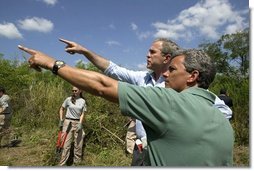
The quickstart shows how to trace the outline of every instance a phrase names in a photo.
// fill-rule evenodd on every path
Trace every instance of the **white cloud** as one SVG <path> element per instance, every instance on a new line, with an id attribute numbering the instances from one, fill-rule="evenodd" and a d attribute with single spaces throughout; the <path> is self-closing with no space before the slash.
<path id="1" fill-rule="evenodd" d="M 11 39 L 20 39 L 24 37 L 22 35 L 13 23 L 2 23 L 4 24 L 0 24 L 0 37 L 5 37 Z"/>
<path id="2" fill-rule="evenodd" d="M 151 32 L 147 31 L 145 32 L 138 32 L 136 33 L 139 39 L 139 40 L 143 40 L 148 38 L 151 34 Z"/>
<path id="3" fill-rule="evenodd" d="M 120 46 L 121 44 L 119 42 L 115 41 L 107 41 L 106 44 L 110 46 Z"/>
<path id="4" fill-rule="evenodd" d="M 152 35 L 152 33 L 150 31 L 142 32 L 138 30 L 138 26 L 134 23 L 131 23 L 131 28 L 135 33 L 137 36 L 139 40 L 143 40 L 148 38 L 148 37 Z"/>
<path id="5" fill-rule="evenodd" d="M 131 29 L 134 30 L 134 31 L 138 29 L 138 27 L 135 23 L 131 23 Z"/>
<path id="6" fill-rule="evenodd" d="M 152 24 L 156 29 L 155 37 L 163 37 L 175 39 L 186 38 L 190 39 L 194 36 L 205 36 L 208 38 L 215 39 L 221 36 L 219 35 L 232 33 L 243 29 L 247 26 L 244 20 L 245 20 L 242 16 L 242 14 L 246 13 L 246 10 L 242 11 L 238 11 L 234 10 L 230 4 L 230 1 L 226 0 L 205 0 L 199 2 L 193 6 L 180 12 L 180 14 L 174 20 L 169 20 L 165 23 L 161 22 L 156 22 Z"/>
<path id="7" fill-rule="evenodd" d="M 59 0 L 41 0 L 48 5 L 50 5 L 54 6 L 57 2 Z"/>
<path id="8" fill-rule="evenodd" d="M 45 33 L 50 32 L 53 30 L 54 24 L 49 20 L 42 18 L 34 17 L 32 18 L 23 20 L 19 20 L 19 27 L 22 29 L 30 31 L 37 31 Z"/>

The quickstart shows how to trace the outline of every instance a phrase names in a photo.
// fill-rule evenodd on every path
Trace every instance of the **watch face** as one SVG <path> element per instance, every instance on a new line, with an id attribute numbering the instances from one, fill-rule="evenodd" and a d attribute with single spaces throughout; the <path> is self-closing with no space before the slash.
<path id="1" fill-rule="evenodd" d="M 62 61 L 56 61 L 56 65 L 61 65 L 65 63 Z"/>
<path id="2" fill-rule="evenodd" d="M 65 63 L 62 61 L 55 61 L 55 63 L 52 69 L 52 72 L 57 75 L 58 70 L 64 66 L 65 66 Z"/>

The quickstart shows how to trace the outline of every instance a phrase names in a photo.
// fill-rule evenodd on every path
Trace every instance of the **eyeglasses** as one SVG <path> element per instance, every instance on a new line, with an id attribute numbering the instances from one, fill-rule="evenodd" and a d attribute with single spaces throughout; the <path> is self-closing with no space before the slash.
<path id="1" fill-rule="evenodd" d="M 72 90 L 72 92 L 78 92 L 78 90 Z"/>

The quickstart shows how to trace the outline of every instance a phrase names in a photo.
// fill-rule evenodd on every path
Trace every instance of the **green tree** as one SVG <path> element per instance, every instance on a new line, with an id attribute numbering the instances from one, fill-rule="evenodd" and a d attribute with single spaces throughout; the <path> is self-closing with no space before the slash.
<path id="1" fill-rule="evenodd" d="M 203 49 L 214 59 L 218 73 L 222 73 L 225 75 L 232 75 L 240 74 L 243 76 L 248 76 L 249 74 L 249 28 L 244 30 L 236 33 L 223 35 L 219 40 L 213 43 L 203 43 L 198 46 L 202 48 Z"/>
<path id="2" fill-rule="evenodd" d="M 76 63 L 75 67 L 82 69 L 86 69 L 87 70 L 100 72 L 100 70 L 90 62 L 86 63 L 85 63 L 81 60 L 80 60 Z"/>
<path id="3" fill-rule="evenodd" d="M 228 53 L 229 57 L 240 65 L 239 69 L 240 69 L 241 74 L 245 76 L 249 74 L 249 29 L 244 29 L 246 30 L 242 31 L 232 34 L 229 34 L 223 35 L 219 41 L 223 46 L 224 50 L 226 50 Z"/>
<path id="4" fill-rule="evenodd" d="M 85 69 L 86 67 L 85 68 L 86 64 L 81 60 L 80 60 L 76 63 L 75 67 L 82 69 Z"/>
<path id="5" fill-rule="evenodd" d="M 27 64 L 27 63 L 22 62 L 17 60 L 9 60 L 5 59 L 2 57 L 0 57 L 0 81 L 1 85 L 5 87 L 8 92 L 16 92 L 20 89 L 24 88 L 25 87 L 31 83 L 32 79 L 30 76 L 29 70 L 30 70 Z"/>
<path id="6" fill-rule="evenodd" d="M 201 48 L 205 50 L 208 55 L 212 57 L 215 63 L 216 67 L 218 73 L 224 73 L 225 75 L 229 75 L 231 70 L 232 70 L 230 65 L 229 64 L 229 57 L 226 52 L 224 52 L 222 51 L 219 43 L 215 42 L 216 43 L 204 43 L 200 45 Z"/>

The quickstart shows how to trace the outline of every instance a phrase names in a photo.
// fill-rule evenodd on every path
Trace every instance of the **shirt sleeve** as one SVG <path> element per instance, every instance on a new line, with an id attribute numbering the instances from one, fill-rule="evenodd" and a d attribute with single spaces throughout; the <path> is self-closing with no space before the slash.
<path id="1" fill-rule="evenodd" d="M 166 128 L 165 123 L 166 125 L 171 118 L 172 120 L 172 115 L 170 110 L 172 105 L 171 99 L 173 99 L 172 96 L 176 96 L 176 93 L 170 94 L 170 91 L 164 88 L 156 87 L 144 87 L 127 84 L 119 81 L 118 90 L 120 109 L 123 114 L 137 119 L 141 121 L 143 125 L 145 125 L 151 129 L 161 134 L 165 132 Z M 164 92 L 169 91 L 168 93 Z"/>
<path id="2" fill-rule="evenodd" d="M 146 133 L 141 121 L 137 119 L 136 120 L 136 130 L 137 138 L 142 139 L 140 138 L 146 137 Z"/>
<path id="3" fill-rule="evenodd" d="M 125 82 L 136 85 L 143 85 L 145 81 L 146 76 L 148 72 L 144 71 L 137 71 L 129 70 L 125 68 L 121 67 L 110 61 L 108 68 L 103 72 L 107 75 L 117 80 Z"/>
<path id="4" fill-rule="evenodd" d="M 62 105 L 62 107 L 66 109 L 68 106 L 68 102 L 69 98 L 70 97 L 66 98 Z"/>
<path id="5" fill-rule="evenodd" d="M 214 104 L 214 106 L 220 110 L 224 115 L 227 119 L 233 118 L 232 117 L 232 110 L 225 104 L 223 100 L 222 100 L 218 98 L 220 97 L 216 96 Z"/>

